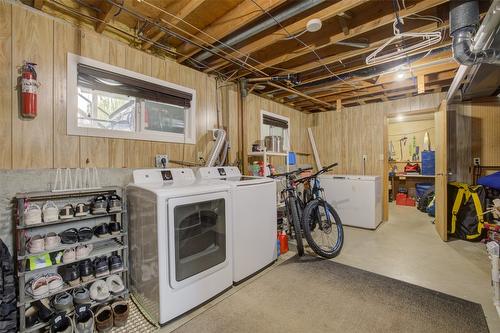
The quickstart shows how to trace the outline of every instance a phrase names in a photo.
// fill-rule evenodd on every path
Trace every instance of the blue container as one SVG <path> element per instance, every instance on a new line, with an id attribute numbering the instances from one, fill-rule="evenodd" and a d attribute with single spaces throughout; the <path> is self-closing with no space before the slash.
<path id="1" fill-rule="evenodd" d="M 427 190 L 433 186 L 433 184 L 429 183 L 417 183 L 416 185 L 415 183 L 416 193 L 417 197 L 421 198 Z"/>
<path id="2" fill-rule="evenodd" d="M 293 152 L 289 152 L 288 155 L 288 164 L 291 165 L 295 165 L 296 163 L 296 154 Z"/>
<path id="3" fill-rule="evenodd" d="M 422 163 L 422 169 L 421 171 L 422 175 L 435 175 L 435 151 L 422 151 L 421 155 Z"/>

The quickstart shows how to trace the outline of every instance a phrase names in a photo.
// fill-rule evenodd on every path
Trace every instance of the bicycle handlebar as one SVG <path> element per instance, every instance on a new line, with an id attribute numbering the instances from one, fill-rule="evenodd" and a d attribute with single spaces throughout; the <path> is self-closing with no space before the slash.
<path id="1" fill-rule="evenodd" d="M 296 170 L 279 174 L 275 174 L 267 177 L 274 178 L 280 177 L 293 175 L 295 174 L 299 174 L 305 171 L 312 170 L 312 167 L 308 167 L 310 168 L 303 168 L 305 169 L 300 168 Z"/>
<path id="2" fill-rule="evenodd" d="M 324 167 L 320 170 L 314 174 L 306 177 L 301 178 L 297 180 L 294 181 L 302 183 L 311 179 L 316 178 L 321 174 L 322 174 L 328 171 L 334 167 L 338 165 L 338 163 L 337 162 L 325 167 Z"/>

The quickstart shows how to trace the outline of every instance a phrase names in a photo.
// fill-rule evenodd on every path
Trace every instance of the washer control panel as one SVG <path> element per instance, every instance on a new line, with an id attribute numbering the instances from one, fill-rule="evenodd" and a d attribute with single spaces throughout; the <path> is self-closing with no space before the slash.
<path id="1" fill-rule="evenodd" d="M 141 169 L 133 171 L 133 177 L 134 183 L 139 184 L 152 183 L 161 183 L 194 180 L 195 176 L 193 170 L 188 168 L 172 168 L 170 169 Z"/>
<path id="2" fill-rule="evenodd" d="M 238 167 L 226 166 L 224 167 L 202 167 L 198 169 L 198 176 L 203 179 L 212 179 L 223 178 L 240 177 L 241 173 Z"/>

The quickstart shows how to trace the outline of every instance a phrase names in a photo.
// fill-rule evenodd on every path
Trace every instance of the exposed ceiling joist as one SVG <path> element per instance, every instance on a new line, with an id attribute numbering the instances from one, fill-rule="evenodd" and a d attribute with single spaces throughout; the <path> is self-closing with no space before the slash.
<path id="1" fill-rule="evenodd" d="M 213 44 L 216 40 L 220 40 L 264 14 L 256 5 L 252 0 L 246 0 L 220 18 L 215 21 L 202 32 L 196 34 L 197 41 L 206 46 Z M 177 60 L 180 64 L 200 51 L 200 48 L 188 43 L 184 43 L 178 47 L 177 51 L 184 55 Z M 266 10 L 270 11 L 283 3 L 287 0 L 254 0 L 257 4 Z"/>
<path id="2" fill-rule="evenodd" d="M 110 21 L 119 10 L 119 7 L 115 6 L 110 3 L 106 2 L 102 2 L 101 8 L 100 6 L 101 11 L 98 15 L 98 17 L 100 21 L 96 23 L 95 29 L 97 33 L 102 33 Z"/>
<path id="3" fill-rule="evenodd" d="M 275 87 L 280 89 L 285 90 L 298 95 L 305 98 L 317 103 L 325 106 L 329 108 L 333 108 L 333 106 L 329 103 L 325 102 L 310 96 L 294 89 L 285 87 L 274 83 L 272 82 L 267 82 L 267 85 Z"/>
<path id="4" fill-rule="evenodd" d="M 308 21 L 315 18 L 319 18 L 323 21 L 338 15 L 339 14 L 347 11 L 358 6 L 363 3 L 367 2 L 367 0 L 343 0 L 330 6 L 307 17 L 284 27 L 292 36 L 303 31 Z M 283 28 L 274 33 L 267 35 L 240 48 L 239 51 L 244 54 L 249 54 L 264 48 L 283 39 Z M 223 59 L 219 59 L 210 65 L 213 69 L 218 69 L 229 64 Z M 236 57 L 241 57 L 238 53 L 234 52 L 230 54 Z"/>
<path id="5" fill-rule="evenodd" d="M 33 7 L 39 10 L 41 10 L 44 4 L 44 0 L 34 0 L 33 5 Z"/>
<path id="6" fill-rule="evenodd" d="M 164 19 L 168 21 L 172 26 L 177 26 L 181 22 L 188 16 L 199 8 L 206 0 L 190 0 L 187 5 L 182 8 L 172 17 L 164 13 L 160 14 L 160 19 Z M 152 45 L 163 37 L 166 33 L 165 31 L 161 30 L 148 37 L 151 41 L 147 41 L 143 43 L 142 47 L 143 51 L 149 49 Z"/>

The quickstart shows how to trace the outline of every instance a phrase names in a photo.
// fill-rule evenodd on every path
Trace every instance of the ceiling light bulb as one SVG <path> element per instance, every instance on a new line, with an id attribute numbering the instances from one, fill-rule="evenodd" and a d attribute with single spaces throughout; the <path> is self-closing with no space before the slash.
<path id="1" fill-rule="evenodd" d="M 397 121 L 400 122 L 404 120 L 404 116 L 402 115 L 398 115 L 396 118 Z"/>
<path id="2" fill-rule="evenodd" d="M 404 71 L 400 71 L 396 74 L 396 78 L 399 80 L 403 79 L 405 77 L 405 73 Z"/>
<path id="3" fill-rule="evenodd" d="M 322 26 L 322 22 L 321 19 L 317 18 L 307 21 L 306 30 L 310 32 L 315 32 L 320 30 Z"/>

